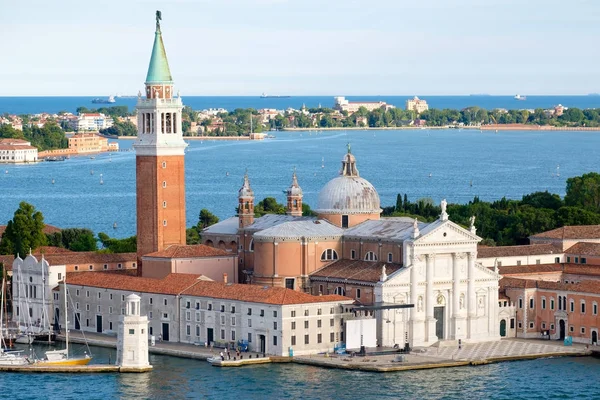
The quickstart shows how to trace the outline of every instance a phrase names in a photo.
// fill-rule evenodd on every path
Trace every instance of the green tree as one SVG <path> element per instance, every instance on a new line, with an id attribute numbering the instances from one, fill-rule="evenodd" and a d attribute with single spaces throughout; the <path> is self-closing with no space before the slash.
<path id="1" fill-rule="evenodd" d="M 594 172 L 590 172 L 581 176 L 568 178 L 567 181 L 565 201 L 565 205 L 579 207 L 596 213 L 600 213 L 600 174 Z"/>
<path id="2" fill-rule="evenodd" d="M 25 255 L 30 251 L 47 244 L 47 238 L 43 231 L 44 225 L 44 219 L 42 213 L 36 210 L 34 206 L 25 202 L 21 202 L 18 209 L 15 211 L 13 219 L 9 221 L 5 231 L 0 242 L 0 254 Z"/>
<path id="3" fill-rule="evenodd" d="M 90 229 L 82 228 L 66 228 L 59 232 L 48 235 L 48 244 L 54 246 L 66 248 L 73 251 L 97 251 L 97 240 L 93 233 Z"/>
<path id="4" fill-rule="evenodd" d="M 203 208 L 200 212 L 199 216 L 199 220 L 197 226 L 198 232 L 200 232 L 207 227 L 217 223 L 219 222 L 219 218 L 208 210 Z"/>
<path id="5" fill-rule="evenodd" d="M 115 120 L 112 126 L 108 128 L 102 129 L 99 132 L 106 135 L 121 136 L 137 136 L 137 128 L 132 122 L 128 121 L 121 121 Z"/>
<path id="6" fill-rule="evenodd" d="M 200 243 L 200 236 L 197 227 L 186 228 L 186 244 L 189 245 L 195 245 Z"/>
<path id="7" fill-rule="evenodd" d="M 261 216 L 267 214 L 285 214 L 287 210 L 285 206 L 277 202 L 277 200 L 273 197 L 267 197 L 261 201 L 256 205 L 254 209 L 256 215 Z"/>
<path id="8" fill-rule="evenodd" d="M 317 214 L 311 208 L 307 203 L 302 203 L 302 216 L 316 216 Z"/>
<path id="9" fill-rule="evenodd" d="M 536 208 L 545 208 L 555 210 L 557 210 L 563 206 L 563 202 L 560 197 L 556 194 L 552 194 L 547 191 L 542 192 L 535 192 L 531 194 L 524 195 L 522 199 L 522 204 L 529 205 Z"/>
<path id="10" fill-rule="evenodd" d="M 132 253 L 137 251 L 137 236 L 132 236 L 127 238 L 121 239 L 111 238 L 105 233 L 102 232 L 98 234 L 98 240 L 102 243 L 103 249 L 101 252 L 106 253 Z"/>

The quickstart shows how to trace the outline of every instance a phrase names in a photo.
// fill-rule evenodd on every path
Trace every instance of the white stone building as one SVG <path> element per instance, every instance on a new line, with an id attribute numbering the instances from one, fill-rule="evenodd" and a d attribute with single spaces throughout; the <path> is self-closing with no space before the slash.
<path id="1" fill-rule="evenodd" d="M 39 260 L 30 253 L 23 259 L 16 257 L 12 265 L 13 277 L 12 288 L 14 313 L 13 320 L 22 326 L 33 326 L 35 331 L 48 329 L 48 327 L 56 322 L 59 300 L 53 290 L 64 277 L 66 273 L 66 265 L 50 265 L 43 257 Z"/>
<path id="2" fill-rule="evenodd" d="M 148 317 L 148 335 L 155 336 L 158 340 L 199 344 L 210 343 L 216 346 L 238 347 L 238 340 L 247 340 L 250 351 L 276 355 L 288 355 L 291 347 L 295 354 L 310 354 L 331 351 L 344 340 L 344 319 L 352 317 L 350 306 L 354 301 L 349 298 L 335 295 L 317 296 L 283 288 L 213 282 L 201 276 L 189 274 L 171 274 L 162 279 L 138 277 L 120 273 L 96 272 L 69 274 L 67 281 L 70 301 L 69 308 L 69 328 L 73 329 L 115 335 L 121 318 L 126 312 L 123 304 L 132 292 L 140 297 L 140 314 Z M 56 292 L 63 290 L 61 285 Z"/>
<path id="3" fill-rule="evenodd" d="M 12 164 L 21 163 L 38 162 L 38 148 L 31 146 L 31 142 L 20 139 L 0 139 L 0 163 Z"/>
<path id="4" fill-rule="evenodd" d="M 473 228 L 469 231 L 448 220 L 443 201 L 442 214 L 438 221 L 425 225 L 421 231 L 416 223 L 413 229 L 412 238 L 404 241 L 403 246 L 404 267 L 387 277 L 383 270 L 379 282 L 375 287 L 375 304 L 412 304 L 412 308 L 377 311 L 379 341 L 384 347 L 409 343 L 411 347 L 432 345 L 437 342 L 461 340 L 465 342 L 499 340 L 498 311 L 498 283 L 500 275 L 476 262 L 477 244 L 481 239 L 475 235 Z"/>
<path id="5" fill-rule="evenodd" d="M 111 127 L 113 124 L 113 119 L 101 113 L 80 113 L 77 118 L 78 119 L 69 120 L 69 127 L 75 131 L 99 131 L 99 130 Z"/>

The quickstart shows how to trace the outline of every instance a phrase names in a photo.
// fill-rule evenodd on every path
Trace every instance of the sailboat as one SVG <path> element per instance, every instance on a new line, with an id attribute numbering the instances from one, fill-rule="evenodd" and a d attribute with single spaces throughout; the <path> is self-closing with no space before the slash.
<path id="1" fill-rule="evenodd" d="M 37 364 L 44 365 L 59 365 L 63 366 L 76 365 L 86 365 L 91 361 L 91 357 L 87 353 L 82 357 L 69 357 L 69 339 L 68 314 L 67 289 L 66 284 L 66 276 L 63 281 L 64 297 L 64 302 L 65 306 L 64 310 L 65 326 L 65 349 L 46 351 L 44 360 L 39 360 Z"/>
<path id="2" fill-rule="evenodd" d="M 321 168 L 325 168 L 324 163 L 324 157 L 322 157 L 322 163 Z"/>
<path id="3" fill-rule="evenodd" d="M 4 335 L 5 326 L 3 326 L 4 315 L 6 312 L 6 272 L 7 271 L 3 270 L 3 276 L 1 288 L 1 294 L 2 296 L 0 304 L 0 366 L 4 366 L 9 365 L 13 366 L 18 365 L 26 365 L 30 363 L 29 359 L 21 354 L 23 351 L 6 351 L 7 346 L 5 342 Z M 6 329 L 8 326 L 8 322 L 6 318 Z"/>

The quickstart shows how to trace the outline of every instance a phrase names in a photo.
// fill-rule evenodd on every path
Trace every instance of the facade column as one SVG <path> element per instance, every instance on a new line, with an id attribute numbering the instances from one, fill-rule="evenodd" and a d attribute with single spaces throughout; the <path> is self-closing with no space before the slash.
<path id="1" fill-rule="evenodd" d="M 460 272 L 458 260 L 458 253 L 452 253 L 452 274 L 453 282 L 452 309 L 453 307 L 452 314 L 454 318 L 458 317 L 459 313 L 459 302 L 460 292 L 459 288 L 460 280 Z"/>
<path id="2" fill-rule="evenodd" d="M 410 314 L 410 321 L 409 323 L 411 347 L 421 345 L 424 340 L 423 335 L 422 323 L 419 317 L 418 304 L 418 280 L 417 267 L 416 263 L 418 258 L 414 253 L 414 247 L 413 249 L 413 253 L 411 257 L 412 262 L 410 276 L 410 280 L 411 284 L 410 289 L 410 301 L 413 305 Z"/>
<path id="3" fill-rule="evenodd" d="M 426 283 L 427 281 L 426 289 L 426 317 L 428 320 L 433 318 L 434 314 L 433 309 L 434 305 L 433 292 L 433 266 L 435 254 L 427 254 L 426 257 Z"/>
<path id="4" fill-rule="evenodd" d="M 426 341 L 432 343 L 442 339 L 437 337 L 436 332 L 436 321 L 434 318 L 434 308 L 435 302 L 433 292 L 434 281 L 433 278 L 435 258 L 435 254 L 426 254 L 426 292 L 425 296 L 426 314 Z"/>
<path id="5" fill-rule="evenodd" d="M 467 328 L 467 338 L 472 338 L 474 334 L 475 330 L 474 325 L 475 323 L 476 311 L 475 282 L 475 268 L 476 252 L 469 252 L 467 256 L 468 256 L 468 283 L 466 300 L 467 302 L 467 313 L 468 317 Z"/>

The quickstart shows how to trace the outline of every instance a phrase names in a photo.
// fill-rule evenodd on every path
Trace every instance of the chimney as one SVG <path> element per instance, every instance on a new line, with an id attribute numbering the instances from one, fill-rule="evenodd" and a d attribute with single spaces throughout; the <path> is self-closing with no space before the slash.
<path id="1" fill-rule="evenodd" d="M 223 273 L 223 283 L 227 284 L 228 282 L 228 277 L 227 273 Z"/>

